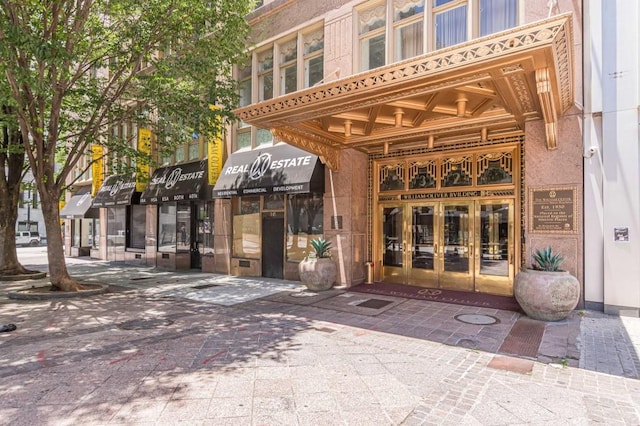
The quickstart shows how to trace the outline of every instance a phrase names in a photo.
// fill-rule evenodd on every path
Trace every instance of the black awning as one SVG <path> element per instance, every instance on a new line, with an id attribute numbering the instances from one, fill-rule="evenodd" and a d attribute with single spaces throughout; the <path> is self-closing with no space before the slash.
<path id="1" fill-rule="evenodd" d="M 155 204 L 166 202 L 200 199 L 209 199 L 207 190 L 209 187 L 207 181 L 207 159 L 199 161 L 159 168 L 154 172 L 146 188 L 141 195 L 140 200 L 140 204 Z"/>
<path id="2" fill-rule="evenodd" d="M 93 218 L 97 217 L 97 210 L 91 209 L 92 203 L 91 190 L 91 186 L 86 186 L 79 189 L 71 196 L 69 200 L 60 211 L 60 218 L 65 219 L 72 219 Z"/>
<path id="3" fill-rule="evenodd" d="M 225 164 L 212 192 L 213 198 L 225 198 L 246 195 L 256 195 L 276 193 L 324 193 L 324 167 L 316 156 L 296 147 L 285 144 L 279 144 L 272 147 L 243 152 L 237 152 L 230 155 Z"/>
<path id="4" fill-rule="evenodd" d="M 128 205 L 134 203 L 136 185 L 136 179 L 135 174 L 129 174 L 125 175 L 114 175 L 107 178 L 100 188 L 93 201 L 92 206 L 95 208 Z"/>

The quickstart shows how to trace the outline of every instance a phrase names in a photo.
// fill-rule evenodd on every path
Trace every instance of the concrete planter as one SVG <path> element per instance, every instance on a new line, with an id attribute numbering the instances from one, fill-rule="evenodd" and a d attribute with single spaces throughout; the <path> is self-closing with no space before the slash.
<path id="1" fill-rule="evenodd" d="M 332 287 L 336 280 L 337 268 L 333 260 L 329 258 L 305 258 L 299 265 L 299 271 L 300 279 L 307 287 L 311 291 L 323 291 L 328 290 Z"/>
<path id="2" fill-rule="evenodd" d="M 566 271 L 559 271 L 553 272 L 528 269 L 523 269 L 515 276 L 514 287 L 514 296 L 526 314 L 533 319 L 548 321 L 558 321 L 564 319 L 574 310 L 578 303 L 580 295 L 580 285 L 578 280 Z"/>

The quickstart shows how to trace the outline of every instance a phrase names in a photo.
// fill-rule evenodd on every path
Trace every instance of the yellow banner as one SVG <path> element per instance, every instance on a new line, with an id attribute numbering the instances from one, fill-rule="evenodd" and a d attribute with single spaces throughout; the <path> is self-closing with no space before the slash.
<path id="1" fill-rule="evenodd" d="M 215 129 L 209 136 L 207 145 L 208 167 L 208 184 L 213 185 L 215 184 L 222 170 L 223 164 L 223 148 L 222 127 L 218 119 L 213 125 Z M 210 104 L 210 109 L 214 110 L 220 108 Z"/>
<path id="2" fill-rule="evenodd" d="M 149 166 L 148 162 L 144 162 L 138 161 L 137 164 L 136 187 L 136 192 L 142 192 L 146 187 L 149 177 Z M 152 133 L 150 129 L 139 128 L 138 133 L 138 142 L 137 147 L 138 151 L 148 155 L 151 151 L 151 147 Z"/>
<path id="3" fill-rule="evenodd" d="M 91 193 L 92 197 L 95 197 L 103 183 L 104 179 L 103 156 L 103 147 L 100 145 L 92 145 L 92 186 Z"/>

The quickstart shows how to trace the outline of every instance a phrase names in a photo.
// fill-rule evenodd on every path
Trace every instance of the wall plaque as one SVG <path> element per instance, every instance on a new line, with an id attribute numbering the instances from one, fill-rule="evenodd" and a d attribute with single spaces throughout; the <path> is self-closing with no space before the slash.
<path id="1" fill-rule="evenodd" d="M 571 234 L 577 234 L 577 206 L 576 199 L 577 187 L 573 186 L 566 187 L 538 188 L 531 188 L 529 192 L 529 231 L 532 233 L 548 233 Z"/>

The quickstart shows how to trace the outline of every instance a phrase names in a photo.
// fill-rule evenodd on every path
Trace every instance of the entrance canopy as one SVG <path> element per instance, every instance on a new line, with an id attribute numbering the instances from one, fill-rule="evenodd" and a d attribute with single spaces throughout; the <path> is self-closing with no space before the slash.
<path id="1" fill-rule="evenodd" d="M 156 169 L 151 178 L 146 188 L 141 195 L 140 200 L 140 204 L 157 204 L 163 202 L 182 201 L 200 199 L 207 199 L 207 159 L 204 160 L 164 167 Z"/>
<path id="2" fill-rule="evenodd" d="M 238 109 L 234 112 L 243 121 L 261 128 L 269 128 L 277 138 L 317 154 L 323 162 L 333 169 L 338 169 L 339 150 L 351 148 L 370 154 L 386 153 L 392 150 L 407 150 L 426 147 L 437 148 L 457 143 L 523 135 L 528 120 L 544 120 L 548 149 L 557 148 L 557 117 L 573 105 L 572 34 L 572 14 L 566 14 L 515 28 L 400 62 Z"/>
<path id="3" fill-rule="evenodd" d="M 303 150 L 287 144 L 279 144 L 272 147 L 242 152 L 237 152 L 230 155 L 225 164 L 212 192 L 214 198 L 225 198 L 243 195 L 259 195 L 275 193 L 324 193 L 324 167 L 315 155 Z"/>
<path id="4" fill-rule="evenodd" d="M 98 217 L 96 210 L 91 209 L 92 205 L 91 188 L 89 185 L 78 189 L 60 211 L 60 219 L 71 219 L 94 218 Z"/>
<path id="5" fill-rule="evenodd" d="M 136 183 L 136 179 L 135 174 L 129 174 L 127 175 L 114 175 L 107 178 L 99 190 L 92 204 L 93 208 L 127 205 L 134 203 Z M 137 198 L 139 198 L 139 192 Z"/>

